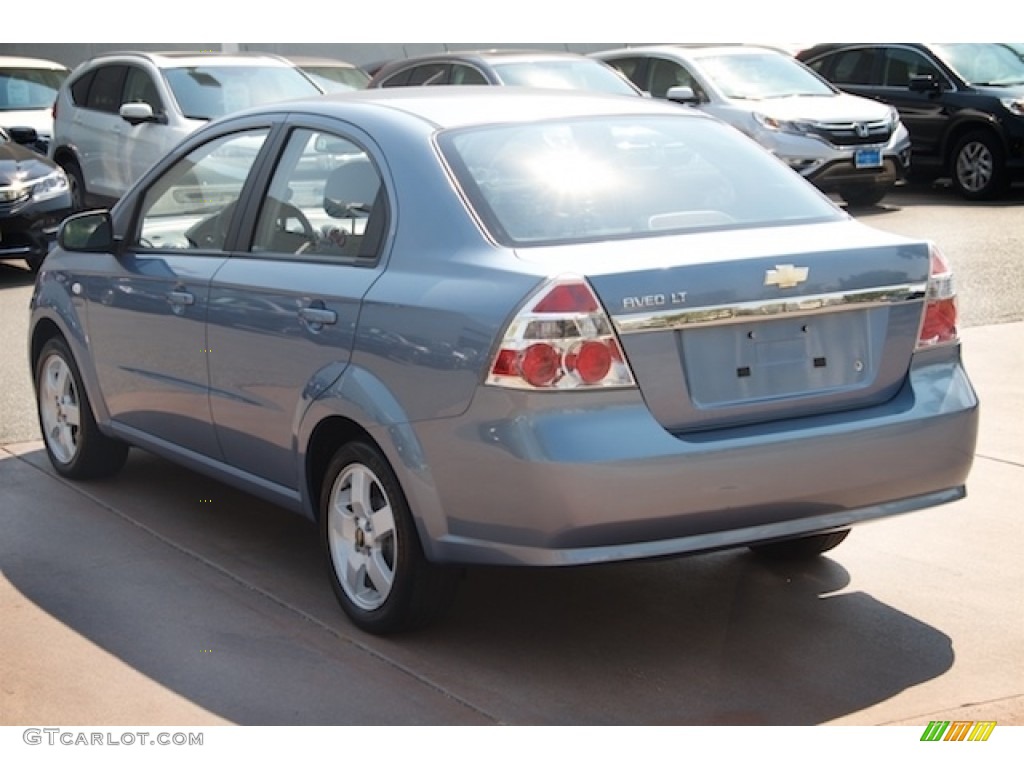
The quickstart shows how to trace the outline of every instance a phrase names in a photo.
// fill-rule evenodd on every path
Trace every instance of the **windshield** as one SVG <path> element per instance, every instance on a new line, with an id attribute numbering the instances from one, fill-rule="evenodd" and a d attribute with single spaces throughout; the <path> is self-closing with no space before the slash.
<path id="1" fill-rule="evenodd" d="M 835 92 L 830 86 L 794 59 L 781 54 L 766 52 L 758 52 L 701 56 L 698 63 L 708 78 L 727 98 L 756 100 L 794 96 L 832 96 Z"/>
<path id="2" fill-rule="evenodd" d="M 606 65 L 596 60 L 582 59 L 576 60 L 522 61 L 494 64 L 493 68 L 504 85 L 577 90 L 584 90 L 629 95 L 637 95 L 636 91 L 620 76 Z"/>
<path id="3" fill-rule="evenodd" d="M 842 215 L 824 196 L 772 155 L 722 122 L 682 115 L 676 116 L 606 116 L 460 129 L 440 134 L 438 142 L 472 206 L 496 241 L 511 245 L 533 245 L 654 235 L 703 229 L 719 229 L 828 220 Z"/>
<path id="4" fill-rule="evenodd" d="M 364 89 L 369 81 L 369 77 L 362 70 L 352 67 L 328 66 L 306 66 L 301 69 L 326 93 Z"/>
<path id="5" fill-rule="evenodd" d="M 0 68 L 0 111 L 47 109 L 53 105 L 57 91 L 68 73 L 62 70 L 30 68 L 6 68 Z"/>
<path id="6" fill-rule="evenodd" d="M 287 67 L 241 66 L 201 66 L 169 69 L 164 73 L 185 118 L 210 120 L 232 112 L 263 104 L 321 94 L 317 87 L 297 70 Z"/>
<path id="7" fill-rule="evenodd" d="M 991 43 L 935 44 L 934 51 L 969 84 L 1003 86 L 1024 84 L 1024 59 L 1008 44 Z"/>

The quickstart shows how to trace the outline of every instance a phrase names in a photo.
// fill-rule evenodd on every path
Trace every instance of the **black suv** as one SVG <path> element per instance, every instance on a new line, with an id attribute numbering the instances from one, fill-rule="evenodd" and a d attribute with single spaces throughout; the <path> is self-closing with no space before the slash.
<path id="1" fill-rule="evenodd" d="M 821 44 L 799 53 L 797 57 L 842 90 L 883 101 L 896 107 L 911 137 L 913 173 L 950 178 L 957 191 L 971 200 L 991 199 L 1003 193 L 1011 180 L 1024 178 L 1024 59 L 1011 45 L 995 43 L 958 43 L 954 44 Z"/>

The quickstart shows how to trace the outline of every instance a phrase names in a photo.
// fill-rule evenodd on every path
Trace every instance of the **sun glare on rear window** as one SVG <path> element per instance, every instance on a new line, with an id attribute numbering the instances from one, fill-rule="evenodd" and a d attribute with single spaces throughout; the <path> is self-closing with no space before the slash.
<path id="1" fill-rule="evenodd" d="M 517 245 L 546 244 L 659 234 L 710 228 L 728 228 L 827 220 L 841 215 L 824 197 L 770 154 L 730 128 L 708 119 L 665 116 L 618 116 L 481 127 L 449 132 L 438 138 L 440 146 L 472 205 L 497 241 Z"/>

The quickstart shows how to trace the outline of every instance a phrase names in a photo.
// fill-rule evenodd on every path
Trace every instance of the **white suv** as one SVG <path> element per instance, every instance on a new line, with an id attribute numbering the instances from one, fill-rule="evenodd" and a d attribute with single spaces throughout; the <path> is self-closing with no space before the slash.
<path id="1" fill-rule="evenodd" d="M 842 92 L 788 54 L 775 49 L 740 45 L 725 46 L 665 45 L 621 49 L 590 54 L 615 67 L 649 95 L 690 105 L 721 119 L 750 136 L 823 191 L 836 193 L 852 206 L 875 205 L 910 169 L 910 138 L 894 107 Z"/>
<path id="2" fill-rule="evenodd" d="M 78 66 L 61 87 L 54 108 L 54 137 L 48 155 L 66 171 L 77 209 L 94 202 L 105 206 L 120 198 L 136 180 L 184 138 L 209 120 L 255 105 L 315 95 L 322 92 L 294 65 L 276 56 L 255 54 L 122 52 L 100 55 Z"/>

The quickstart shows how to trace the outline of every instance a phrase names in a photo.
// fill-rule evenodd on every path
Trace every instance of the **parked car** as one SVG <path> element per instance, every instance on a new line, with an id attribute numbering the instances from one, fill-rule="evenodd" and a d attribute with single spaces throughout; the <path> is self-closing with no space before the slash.
<path id="1" fill-rule="evenodd" d="M 168 53 L 126 52 L 99 55 L 78 66 L 60 89 L 54 109 L 55 137 L 48 154 L 68 173 L 76 208 L 89 204 L 109 204 L 117 200 L 143 173 L 184 138 L 210 120 L 252 106 L 317 94 L 322 92 L 294 66 L 277 56 L 254 54 L 226 54 L 214 52 L 174 52 Z"/>
<path id="2" fill-rule="evenodd" d="M 450 52 L 423 55 L 390 62 L 379 67 L 368 85 L 369 89 L 419 85 L 505 85 L 595 91 L 626 95 L 640 95 L 640 91 L 611 68 L 580 54 L 552 51 L 529 51 L 509 49 Z"/>
<path id="3" fill-rule="evenodd" d="M 961 364 L 952 273 L 934 245 L 873 230 L 860 223 L 742 134 L 708 115 L 649 99 L 538 89 L 471 87 L 369 90 L 245 111 L 199 130 L 144 176 L 112 210 L 72 215 L 39 274 L 31 301 L 29 344 L 46 451 L 57 472 L 70 479 L 109 475 L 120 469 L 132 444 L 267 498 L 318 523 L 331 582 L 344 611 L 367 632 L 391 632 L 429 622 L 449 603 L 464 564 L 570 566 L 752 545 L 769 556 L 811 557 L 838 545 L 851 525 L 962 498 L 978 426 L 977 400 Z"/>
<path id="4" fill-rule="evenodd" d="M 754 46 L 665 45 L 618 49 L 591 54 L 619 69 L 632 82 L 652 96 L 695 107 L 729 123 L 758 142 L 823 191 L 836 193 L 852 206 L 871 206 L 881 201 L 897 182 L 905 177 L 910 159 L 910 140 L 894 109 L 857 97 L 845 95 L 781 50 Z"/>
<path id="5" fill-rule="evenodd" d="M 52 110 L 58 89 L 69 73 L 67 68 L 57 62 L 33 58 L 0 56 L 0 128 L 20 128 L 25 127 L 34 129 L 38 138 L 29 147 L 42 154 L 46 154 L 53 130 Z"/>
<path id="6" fill-rule="evenodd" d="M 38 139 L 35 130 L 29 126 L 9 129 L 0 128 L 0 260 L 23 259 L 33 271 L 38 269 L 54 241 L 60 223 L 71 211 L 71 197 L 66 176 L 62 170 L 44 156 L 28 148 Z M 19 138 L 21 143 L 12 139 L 11 133 Z"/>
<path id="7" fill-rule="evenodd" d="M 310 78 L 319 89 L 325 93 L 341 92 L 366 88 L 371 78 L 363 69 L 354 64 L 341 60 L 319 57 L 311 57 L 289 56 L 288 60 L 302 71 L 306 76 Z"/>
<path id="8" fill-rule="evenodd" d="M 1012 180 L 1024 178 L 1024 61 L 1011 44 L 989 43 L 955 43 L 947 44 L 822 44 L 799 53 L 800 59 L 843 90 L 896 106 L 913 142 L 914 174 L 933 177 L 948 177 L 960 195 L 971 200 L 992 199 L 1004 193 Z"/>

